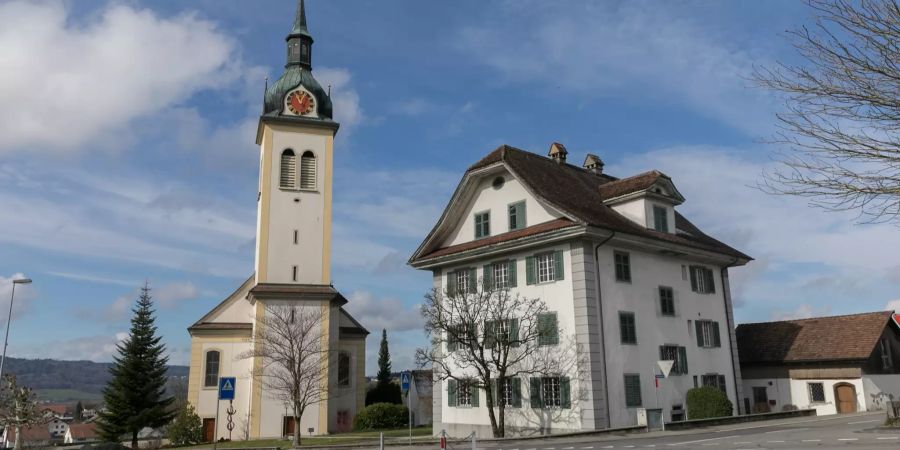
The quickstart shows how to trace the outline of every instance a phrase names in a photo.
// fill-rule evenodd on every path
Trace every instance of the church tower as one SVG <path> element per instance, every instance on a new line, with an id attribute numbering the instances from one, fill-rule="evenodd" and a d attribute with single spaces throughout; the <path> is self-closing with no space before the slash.
<path id="1" fill-rule="evenodd" d="M 286 36 L 287 60 L 283 74 L 265 91 L 264 110 L 259 121 L 256 141 L 260 148 L 260 172 L 255 269 L 256 284 L 284 284 L 327 285 L 331 283 L 330 273 L 332 213 L 333 139 L 340 125 L 332 120 L 332 105 L 329 95 L 312 75 L 312 37 L 308 30 L 304 0 L 299 0 L 291 33 Z"/>

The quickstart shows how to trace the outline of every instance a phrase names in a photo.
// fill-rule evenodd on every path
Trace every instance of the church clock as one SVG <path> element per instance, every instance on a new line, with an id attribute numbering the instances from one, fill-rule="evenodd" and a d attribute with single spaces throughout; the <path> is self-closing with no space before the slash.
<path id="1" fill-rule="evenodd" d="M 307 92 L 303 90 L 297 89 L 288 94 L 287 103 L 288 109 L 293 113 L 299 115 L 309 115 L 315 108 L 315 98 Z"/>

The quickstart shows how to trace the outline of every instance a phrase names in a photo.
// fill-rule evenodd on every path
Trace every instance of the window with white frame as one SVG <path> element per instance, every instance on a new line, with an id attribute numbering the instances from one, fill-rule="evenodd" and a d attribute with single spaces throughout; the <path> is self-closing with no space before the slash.
<path id="1" fill-rule="evenodd" d="M 300 188 L 304 190 L 315 190 L 317 187 L 316 177 L 317 167 L 315 154 L 311 151 L 305 151 L 301 157 L 300 182 Z"/>
<path id="2" fill-rule="evenodd" d="M 809 397 L 811 403 L 825 403 L 825 394 L 824 387 L 823 383 L 819 382 L 820 383 L 808 383 L 808 387 Z"/>
<path id="3" fill-rule="evenodd" d="M 725 375 L 717 374 L 706 374 L 701 376 L 701 384 L 705 387 L 709 386 L 719 388 L 721 391 L 726 392 L 726 384 Z"/>
<path id="4" fill-rule="evenodd" d="M 513 388 L 513 378 L 508 377 L 498 381 L 498 399 L 503 407 L 511 407 L 514 405 Z"/>
<path id="5" fill-rule="evenodd" d="M 555 268 L 554 253 L 547 253 L 536 256 L 538 272 L 538 283 L 550 282 L 555 280 Z"/>
<path id="6" fill-rule="evenodd" d="M 703 294 L 710 294 L 715 293 L 715 286 L 713 272 L 711 269 L 703 266 L 690 266 L 690 274 L 692 290 L 695 292 Z"/>
<path id="7" fill-rule="evenodd" d="M 456 279 L 456 291 L 460 293 L 468 293 L 472 287 L 471 283 L 474 281 L 470 277 L 470 270 L 460 270 L 455 273 Z"/>
<path id="8" fill-rule="evenodd" d="M 672 375 L 684 375 L 688 373 L 688 368 L 686 354 L 686 348 L 681 346 L 671 345 L 664 345 L 660 347 L 660 360 L 670 360 L 675 361 L 670 373 Z"/>
<path id="9" fill-rule="evenodd" d="M 458 382 L 457 399 L 457 406 L 472 406 L 472 398 L 471 387 L 468 383 L 464 382 Z"/>
<path id="10" fill-rule="evenodd" d="M 542 391 L 541 394 L 544 407 L 560 407 L 562 403 L 561 402 L 560 377 L 542 377 L 541 382 L 541 387 Z"/>
<path id="11" fill-rule="evenodd" d="M 206 358 L 204 386 L 207 387 L 217 387 L 218 385 L 220 358 L 220 352 L 215 350 L 206 351 Z"/>
<path id="12" fill-rule="evenodd" d="M 630 256 L 628 253 L 616 251 L 614 252 L 615 274 L 617 281 L 627 282 L 631 282 L 630 260 Z"/>
<path id="13" fill-rule="evenodd" d="M 492 278 L 493 288 L 498 290 L 507 289 L 509 286 L 509 263 L 504 262 L 492 264 Z"/>
<path id="14" fill-rule="evenodd" d="M 487 211 L 475 214 L 475 238 L 478 239 L 490 236 L 490 211 Z"/>
<path id="15" fill-rule="evenodd" d="M 675 306 L 673 289 L 670 287 L 661 286 L 658 288 L 660 307 L 660 314 L 668 316 L 675 316 Z"/>
<path id="16" fill-rule="evenodd" d="M 653 205 L 654 229 L 657 231 L 664 232 L 668 232 L 668 219 L 667 208 L 661 206 Z"/>
<path id="17" fill-rule="evenodd" d="M 695 323 L 696 327 L 697 341 L 699 347 L 707 348 L 720 347 L 721 343 L 719 333 L 719 326 L 718 322 L 707 320 L 697 320 Z"/>

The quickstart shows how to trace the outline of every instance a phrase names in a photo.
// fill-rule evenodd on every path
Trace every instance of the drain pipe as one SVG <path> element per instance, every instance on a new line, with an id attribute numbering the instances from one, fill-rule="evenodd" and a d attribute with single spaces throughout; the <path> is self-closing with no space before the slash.
<path id="1" fill-rule="evenodd" d="M 600 282 L 599 248 L 612 239 L 617 234 L 614 230 L 610 236 L 596 245 L 594 250 L 595 262 L 595 287 L 597 294 L 601 342 L 601 346 L 603 354 L 604 395 L 605 396 L 607 428 L 611 427 L 611 419 L 608 378 L 609 378 L 607 363 L 606 336 L 604 330 L 604 320 L 603 307 Z"/>

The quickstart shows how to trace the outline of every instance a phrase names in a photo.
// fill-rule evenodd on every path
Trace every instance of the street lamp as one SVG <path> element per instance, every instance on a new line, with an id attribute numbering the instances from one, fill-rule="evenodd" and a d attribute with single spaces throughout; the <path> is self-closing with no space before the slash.
<path id="1" fill-rule="evenodd" d="M 28 284 L 32 283 L 32 279 L 24 278 L 22 279 L 16 279 L 12 281 L 12 290 L 10 302 L 9 312 L 2 355 L 2 359 L 0 359 L 0 383 L 2 383 L 3 366 L 5 362 L 5 359 L 8 342 L 9 333 L 11 322 L 11 318 L 14 299 L 15 288 L 17 284 Z"/>

